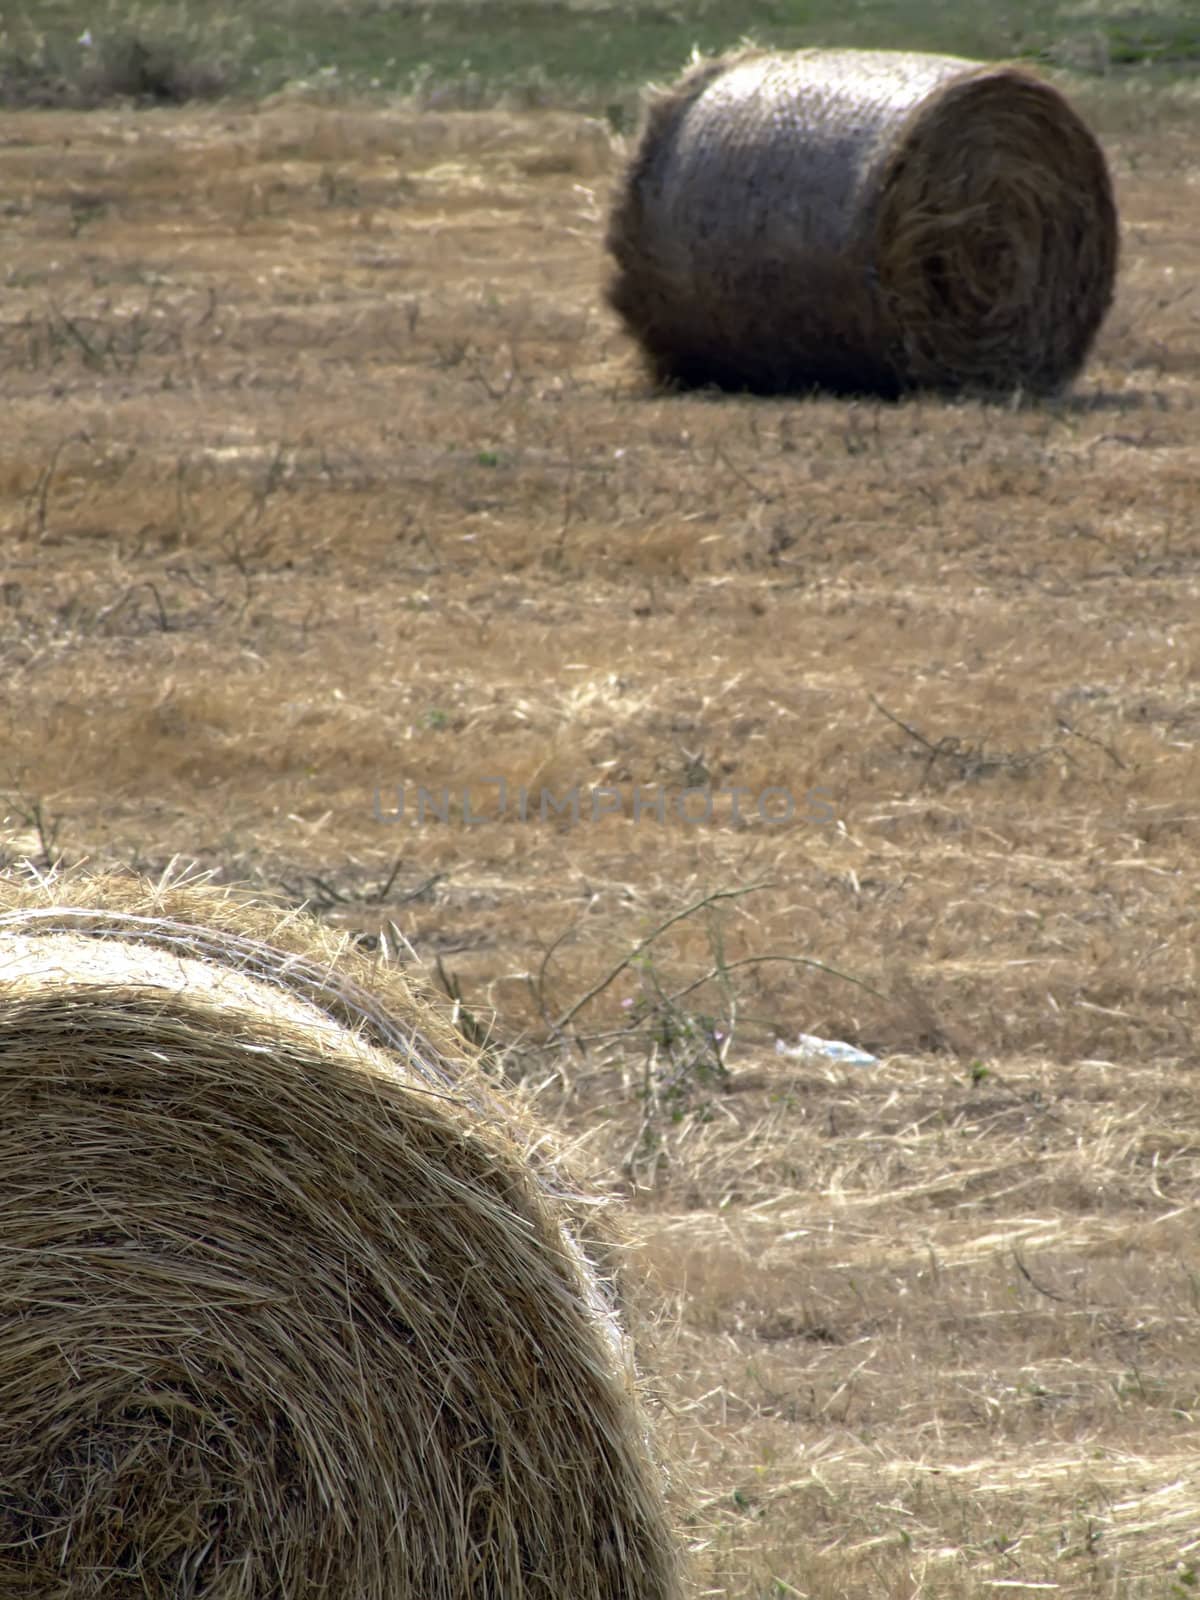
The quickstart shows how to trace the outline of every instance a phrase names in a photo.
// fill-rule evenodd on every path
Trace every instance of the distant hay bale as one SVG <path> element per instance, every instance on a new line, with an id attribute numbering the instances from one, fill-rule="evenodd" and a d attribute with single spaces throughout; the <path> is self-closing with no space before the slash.
<path id="1" fill-rule="evenodd" d="M 787 55 L 748 50 L 697 64 L 674 86 L 652 96 L 633 156 L 613 198 L 606 243 L 617 264 L 607 294 L 660 380 L 775 393 L 820 387 L 893 396 L 911 387 L 1052 394 L 1080 371 L 1112 299 L 1118 252 L 1117 215 L 1105 158 L 1093 135 L 1056 89 L 1021 70 L 923 54 L 810 50 Z"/>
<path id="2" fill-rule="evenodd" d="M 201 884 L 150 891 L 132 879 L 67 877 L 43 886 L 0 881 L 0 1590 L 6 1600 L 550 1600 L 676 1600 L 680 1582 L 651 1446 L 607 1280 L 577 1243 L 590 1209 L 559 1177 L 552 1149 L 491 1083 L 465 1046 L 403 977 L 338 946 L 312 922 L 252 906 Z"/>

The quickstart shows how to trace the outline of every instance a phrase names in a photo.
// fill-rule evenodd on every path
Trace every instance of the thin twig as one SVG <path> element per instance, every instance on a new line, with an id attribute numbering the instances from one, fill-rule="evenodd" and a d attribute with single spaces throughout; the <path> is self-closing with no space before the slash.
<path id="1" fill-rule="evenodd" d="M 767 954 L 747 957 L 715 967 L 703 976 L 694 980 L 670 996 L 669 1001 L 674 1004 L 697 988 L 727 972 L 731 972 L 739 968 L 773 962 L 780 962 L 815 969 L 861 988 L 876 998 L 888 1002 L 890 997 L 863 980 L 834 968 L 815 959 L 784 954 Z"/>
<path id="2" fill-rule="evenodd" d="M 927 749 L 936 754 L 940 753 L 943 746 L 944 741 L 935 744 L 917 729 L 905 722 L 886 708 L 873 694 L 868 697 L 872 705 L 890 721 Z"/>
<path id="3" fill-rule="evenodd" d="M 1068 735 L 1093 745 L 1099 749 L 1120 769 L 1124 770 L 1127 766 L 1111 745 L 1091 735 L 1084 733 L 1070 724 L 1064 718 L 1058 717 L 1058 726 Z"/>
<path id="4" fill-rule="evenodd" d="M 441 882 L 446 880 L 448 874 L 441 872 L 436 872 L 412 890 L 407 891 L 398 898 L 396 905 L 403 905 L 420 899 L 430 892 Z M 384 898 L 386 891 L 380 897 Z M 391 878 L 388 885 L 390 888 Z"/>
<path id="5" fill-rule="evenodd" d="M 39 542 L 45 537 L 50 490 L 61 454 L 68 445 L 77 442 L 84 436 L 76 433 L 59 440 L 53 448 L 46 466 L 39 475 L 27 506 L 25 526 L 25 532 L 35 531 Z M 36 515 L 30 514 L 36 504 Z"/>
<path id="6" fill-rule="evenodd" d="M 378 904 L 385 901 L 403 865 L 403 856 L 398 856 L 393 864 L 391 871 L 384 883 L 376 890 L 369 894 L 366 898 L 368 902 Z"/>
<path id="7" fill-rule="evenodd" d="M 767 491 L 757 484 L 730 459 L 726 451 L 718 446 L 713 453 L 715 457 L 736 478 L 765 504 L 773 504 L 778 497 Z"/>
<path id="8" fill-rule="evenodd" d="M 1013 1258 L 1018 1270 L 1035 1291 L 1047 1298 L 1065 1304 L 1075 1304 L 1075 1297 L 1063 1295 L 1040 1284 L 1035 1280 L 1022 1260 L 1018 1251 L 1014 1249 Z"/>
<path id="9" fill-rule="evenodd" d="M 619 975 L 635 962 L 639 955 L 672 926 L 692 915 L 697 911 L 720 901 L 740 898 L 770 886 L 766 881 L 740 889 L 716 891 L 671 916 L 636 944 L 624 958 L 603 978 L 581 997 L 553 1026 L 560 1031 L 588 1004 L 611 985 Z"/>
<path id="10" fill-rule="evenodd" d="M 556 951 L 575 930 L 577 924 L 573 923 L 561 931 L 544 951 L 539 966 L 536 980 L 531 978 L 531 987 L 543 1021 L 553 1029 L 545 994 L 545 984 L 548 967 Z"/>
<path id="11" fill-rule="evenodd" d="M 162 632 L 169 631 L 170 626 L 162 599 L 157 586 L 150 580 L 143 580 L 129 586 L 117 600 L 104 607 L 96 614 L 95 622 L 97 626 L 105 622 L 123 607 L 130 597 L 143 588 L 149 590 L 156 603 L 159 625 Z"/>

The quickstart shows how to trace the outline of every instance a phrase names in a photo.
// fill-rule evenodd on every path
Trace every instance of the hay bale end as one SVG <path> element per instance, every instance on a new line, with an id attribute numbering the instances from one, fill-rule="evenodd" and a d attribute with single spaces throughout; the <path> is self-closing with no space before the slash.
<path id="1" fill-rule="evenodd" d="M 658 1464 L 609 1284 L 587 1239 L 592 1206 L 564 1180 L 551 1149 L 412 983 L 336 944 L 313 922 L 247 904 L 204 885 L 151 889 L 129 879 L 68 877 L 61 883 L 0 882 L 0 1591 L 9 1600 L 311 1600 L 677 1600 L 680 1580 Z"/>

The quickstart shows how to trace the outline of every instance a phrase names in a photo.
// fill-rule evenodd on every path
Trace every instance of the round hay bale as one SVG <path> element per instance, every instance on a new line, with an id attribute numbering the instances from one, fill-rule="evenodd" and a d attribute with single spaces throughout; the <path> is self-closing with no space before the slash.
<path id="1" fill-rule="evenodd" d="M 488 1078 L 467 1047 L 404 977 L 340 946 L 308 919 L 277 914 L 202 885 L 148 889 L 133 880 L 68 878 L 42 886 L 0 880 L 0 1594 L 10 1600 L 539 1600 L 675 1600 L 680 1580 L 656 1462 L 608 1280 L 577 1241 L 605 1236 L 561 1174 L 551 1145 Z"/>
<path id="2" fill-rule="evenodd" d="M 606 243 L 618 266 L 606 293 L 661 381 L 775 393 L 819 388 L 894 396 L 911 387 L 1052 394 L 1080 371 L 1111 302 L 1118 256 L 1117 215 L 1106 161 L 1092 134 L 1057 90 L 1022 70 L 922 54 L 814 50 L 783 54 L 749 50 L 694 65 L 675 86 L 652 95 L 630 162 L 613 198 Z"/>

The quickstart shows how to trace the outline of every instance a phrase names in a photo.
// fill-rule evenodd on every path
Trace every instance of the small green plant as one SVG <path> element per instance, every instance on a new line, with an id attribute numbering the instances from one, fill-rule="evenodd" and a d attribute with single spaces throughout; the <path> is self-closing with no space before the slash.
<path id="1" fill-rule="evenodd" d="M 641 981 L 641 992 L 622 1001 L 632 1031 L 644 1047 L 644 1068 L 640 1092 L 648 1120 L 677 1122 L 693 1111 L 705 1114 L 707 1099 L 726 1084 L 730 1075 L 725 1058 L 732 1039 L 732 1019 L 727 1015 L 688 1010 L 669 992 L 648 953 L 639 956 L 633 966 Z"/>
<path id="2" fill-rule="evenodd" d="M 41 798 L 23 798 L 9 801 L 13 813 L 37 841 L 38 851 L 36 855 L 28 854 L 34 866 L 43 870 L 53 869 L 61 863 L 63 856 L 59 843 L 62 821 L 62 817 L 53 817 L 47 812 Z"/>
<path id="3" fill-rule="evenodd" d="M 451 1021 L 464 1037 L 480 1051 L 486 1063 L 494 1068 L 498 1066 L 498 1058 L 495 1053 L 492 1027 L 466 1001 L 458 975 L 447 971 L 440 954 L 435 959 L 435 969 L 439 986 L 453 1004 Z"/>

